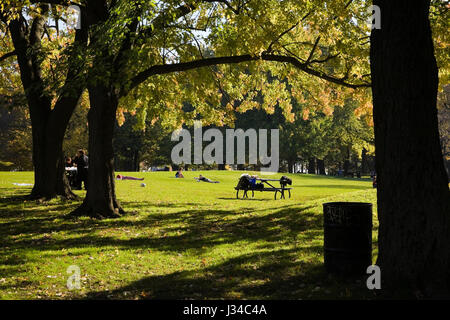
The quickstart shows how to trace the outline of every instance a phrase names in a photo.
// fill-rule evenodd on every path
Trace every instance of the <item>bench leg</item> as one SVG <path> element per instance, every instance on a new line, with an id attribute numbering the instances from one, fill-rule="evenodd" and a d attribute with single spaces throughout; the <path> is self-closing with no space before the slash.
<path id="1" fill-rule="evenodd" d="M 288 190 L 289 196 L 289 198 L 291 198 L 291 194 L 290 190 Z"/>
<path id="2" fill-rule="evenodd" d="M 239 199 L 239 190 L 237 190 L 236 194 L 236 198 Z"/>
<path id="3" fill-rule="evenodd" d="M 243 198 L 247 198 L 248 199 L 247 189 L 246 191 L 245 189 Z"/>
<path id="4" fill-rule="evenodd" d="M 276 200 L 277 200 L 276 196 L 277 198 L 277 192 L 279 191 L 275 191 L 274 198 Z"/>
<path id="5" fill-rule="evenodd" d="M 284 190 L 282 190 L 280 191 L 281 195 L 281 198 L 279 199 L 285 199 L 284 192 Z"/>

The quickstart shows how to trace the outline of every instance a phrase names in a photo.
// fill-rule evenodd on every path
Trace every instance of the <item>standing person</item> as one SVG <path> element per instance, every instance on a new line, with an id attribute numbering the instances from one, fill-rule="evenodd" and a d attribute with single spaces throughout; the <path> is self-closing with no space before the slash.
<path id="1" fill-rule="evenodd" d="M 82 182 L 84 182 L 84 186 L 85 190 L 87 190 L 88 184 L 87 185 L 88 175 L 88 158 L 85 154 L 84 150 L 80 149 L 78 152 L 77 156 L 74 161 L 76 165 L 77 169 L 77 183 L 76 188 L 79 190 L 83 189 L 82 188 Z"/>

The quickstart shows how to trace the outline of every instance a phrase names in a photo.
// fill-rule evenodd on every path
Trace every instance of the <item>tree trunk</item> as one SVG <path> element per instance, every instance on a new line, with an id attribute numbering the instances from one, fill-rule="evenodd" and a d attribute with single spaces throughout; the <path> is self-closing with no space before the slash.
<path id="1" fill-rule="evenodd" d="M 133 162 L 133 168 L 135 172 L 139 172 L 140 171 L 139 160 L 139 152 L 137 149 L 134 153 Z"/>
<path id="2" fill-rule="evenodd" d="M 308 164 L 308 173 L 311 174 L 315 174 L 316 172 L 316 159 L 314 158 L 310 158 Z"/>
<path id="3" fill-rule="evenodd" d="M 367 155 L 367 151 L 364 147 L 362 150 L 361 157 L 361 173 L 363 174 L 368 172 Z"/>
<path id="4" fill-rule="evenodd" d="M 317 164 L 318 174 L 321 175 L 326 175 L 325 168 L 324 160 L 317 159 Z"/>
<path id="5" fill-rule="evenodd" d="M 293 160 L 289 163 L 289 173 L 295 173 L 295 162 L 297 161 Z"/>
<path id="6" fill-rule="evenodd" d="M 89 153 L 88 188 L 86 196 L 82 205 L 70 214 L 73 216 L 88 216 L 94 218 L 111 218 L 120 217 L 124 212 L 116 198 L 115 189 L 114 158 L 114 154 L 112 141 L 116 118 L 116 112 L 118 104 L 118 98 L 115 94 L 114 89 L 99 85 L 94 87 L 89 87 L 90 104 L 90 108 L 88 116 L 89 134 Z"/>
<path id="7" fill-rule="evenodd" d="M 347 150 L 346 160 L 344 162 L 343 168 L 344 172 L 344 176 L 347 176 L 349 174 L 351 161 L 350 154 L 350 148 L 348 145 L 346 152 Z"/>
<path id="8" fill-rule="evenodd" d="M 371 50 L 370 54 L 374 111 L 379 227 L 379 252 L 377 264 L 381 267 L 382 288 L 391 294 L 398 294 L 402 292 L 421 294 L 432 297 L 450 297 L 450 196 L 439 141 L 436 101 L 437 103 L 438 73 L 428 17 L 430 2 L 425 0 L 415 1 L 413 6 L 409 0 L 389 1 L 373 0 L 374 5 L 381 7 L 381 30 L 374 29 L 371 36 Z"/>
<path id="9" fill-rule="evenodd" d="M 62 196 L 67 199 L 75 199 L 77 197 L 72 191 L 65 173 L 64 160 L 62 149 L 62 142 L 63 136 L 59 136 L 53 135 L 57 140 L 61 140 L 61 144 L 56 143 L 47 136 L 40 136 L 34 132 L 38 130 L 33 130 L 33 158 L 35 182 L 30 196 L 34 199 L 51 199 L 58 195 Z"/>
<path id="10" fill-rule="evenodd" d="M 30 196 L 34 199 L 50 199 L 58 195 L 68 198 L 76 198 L 72 192 L 65 176 L 62 147 L 65 131 L 73 111 L 77 105 L 83 89 L 79 87 L 72 87 L 73 96 L 61 96 L 52 110 L 51 98 L 46 92 L 38 55 L 45 22 L 42 17 L 34 18 L 31 31 L 21 19 L 14 20 L 9 24 L 9 28 L 17 57 L 21 78 L 28 104 L 32 126 L 33 152 L 33 161 L 35 177 L 35 183 Z M 73 69 L 69 68 L 67 79 L 73 75 Z M 77 39 L 81 36 L 77 33 Z"/>

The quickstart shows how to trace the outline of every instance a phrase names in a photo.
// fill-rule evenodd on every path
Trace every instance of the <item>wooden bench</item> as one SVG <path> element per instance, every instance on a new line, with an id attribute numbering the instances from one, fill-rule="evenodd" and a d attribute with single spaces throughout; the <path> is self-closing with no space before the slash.
<path id="1" fill-rule="evenodd" d="M 289 198 L 291 198 L 291 194 L 290 190 L 293 188 L 287 188 L 284 183 L 283 185 L 279 179 L 257 179 L 255 180 L 260 181 L 265 184 L 269 186 L 270 187 L 258 188 L 251 187 L 247 188 L 241 188 L 235 187 L 236 193 L 236 198 L 239 199 L 239 191 L 243 191 L 242 199 L 247 198 L 248 200 L 248 191 L 252 191 L 252 198 L 254 197 L 254 193 L 255 191 L 266 192 L 274 192 L 274 198 L 276 201 L 277 197 L 277 193 L 280 193 L 281 196 L 280 199 L 285 199 L 285 191 L 288 191 Z M 276 187 L 272 185 L 269 181 L 276 181 L 280 182 L 281 187 Z"/>

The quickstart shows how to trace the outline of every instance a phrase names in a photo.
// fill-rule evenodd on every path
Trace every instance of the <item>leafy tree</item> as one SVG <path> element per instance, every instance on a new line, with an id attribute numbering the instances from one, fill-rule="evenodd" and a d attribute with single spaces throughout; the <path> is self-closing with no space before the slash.
<path id="1" fill-rule="evenodd" d="M 247 95 L 250 101 L 252 96 L 245 88 L 255 88 L 254 83 L 268 87 L 264 107 L 270 111 L 279 102 L 289 114 L 289 99 L 286 93 L 280 96 L 286 86 L 275 80 L 271 85 L 257 80 L 263 66 L 262 61 L 269 61 L 293 65 L 298 72 L 351 88 L 368 87 L 367 81 L 349 74 L 353 69 L 356 75 L 360 73 L 349 64 L 340 68 L 349 56 L 343 56 L 335 66 L 333 75 L 320 66 L 335 58 L 332 54 L 324 55 L 318 48 L 319 38 L 306 46 L 299 46 L 298 54 L 281 53 L 280 39 L 296 28 L 297 37 L 305 37 L 312 25 L 297 28 L 302 17 L 294 14 L 285 19 L 279 16 L 283 24 L 275 23 L 272 16 L 275 9 L 285 12 L 278 1 L 257 1 L 243 4 L 238 1 L 197 1 L 187 4 L 169 1 L 157 5 L 153 2 L 143 1 L 126 2 L 86 1 L 84 6 L 89 24 L 89 44 L 87 61 L 91 61 L 88 85 L 91 109 L 89 114 L 90 158 L 89 189 L 83 204 L 72 215 L 86 215 L 98 217 L 110 217 L 119 216 L 124 212 L 115 196 L 112 141 L 116 111 L 121 107 L 145 108 L 148 115 L 167 116 L 174 123 L 181 123 L 200 113 L 206 121 L 213 123 L 228 121 L 227 117 L 234 109 L 217 107 L 222 96 L 217 94 L 218 87 L 228 94 L 231 100 Z M 317 8 L 309 4 L 298 4 L 292 2 L 291 9 L 308 10 L 312 21 L 328 24 L 321 16 L 316 15 Z M 254 69 L 251 73 L 253 77 L 242 76 L 242 69 L 235 65 L 232 71 L 225 69 L 224 64 L 238 64 L 245 62 L 254 62 L 244 67 Z M 195 106 L 195 112 L 186 115 L 180 111 L 183 101 L 187 100 Z M 335 35 L 329 33 L 323 36 L 329 53 L 339 44 L 328 41 Z M 209 34 L 199 42 L 191 30 L 207 30 Z M 213 49 L 214 55 L 205 57 L 202 43 Z M 285 65 L 274 69 L 278 76 L 289 72 Z M 339 7 L 329 3 L 337 14 L 342 12 Z M 266 22 L 270 30 L 260 27 Z M 305 53 L 307 58 L 299 58 L 300 53 Z M 359 71 L 365 71 L 361 63 Z M 348 29 L 357 28 L 350 24 Z M 218 66 L 213 70 L 207 67 Z M 293 78 L 297 72 L 291 72 Z M 325 32 L 331 28 L 323 28 Z"/>
<path id="2" fill-rule="evenodd" d="M 173 144 L 170 139 L 171 133 L 168 129 L 163 127 L 159 121 L 152 123 L 150 119 L 146 119 L 144 129 L 138 125 L 139 118 L 127 113 L 123 117 L 123 124 L 116 127 L 113 141 L 116 158 L 115 164 L 116 170 L 129 171 L 139 171 L 141 162 L 147 165 L 165 165 L 171 163 L 171 148 Z"/>
<path id="3" fill-rule="evenodd" d="M 0 144 L 3 147 L 0 156 L 0 168 L 3 170 L 32 170 L 31 147 L 31 127 L 28 110 L 23 102 L 23 96 L 18 96 L 19 101 L 11 101 L 11 98 L 0 97 Z"/>
<path id="4" fill-rule="evenodd" d="M 81 48 L 87 40 L 85 32 L 81 29 L 72 34 L 58 28 L 58 22 L 61 15 L 56 9 L 51 10 L 48 4 L 29 5 L 29 1 L 12 1 L 2 0 L 0 8 L 0 32 L 4 35 L 9 34 L 8 46 L 12 50 L 0 57 L 0 61 L 16 57 L 22 85 L 24 90 L 28 105 L 32 128 L 33 154 L 33 163 L 35 174 L 35 182 L 31 196 L 35 198 L 51 198 L 57 195 L 74 198 L 64 174 L 62 147 L 65 131 L 71 115 L 78 103 L 84 88 L 82 79 L 83 61 L 81 57 Z M 55 30 L 51 29 L 47 22 L 51 16 L 55 22 Z M 66 41 L 72 40 L 75 45 L 67 45 Z"/>

